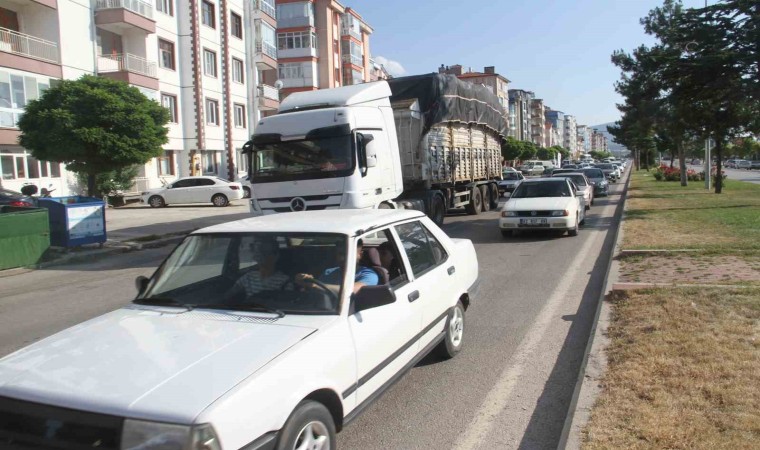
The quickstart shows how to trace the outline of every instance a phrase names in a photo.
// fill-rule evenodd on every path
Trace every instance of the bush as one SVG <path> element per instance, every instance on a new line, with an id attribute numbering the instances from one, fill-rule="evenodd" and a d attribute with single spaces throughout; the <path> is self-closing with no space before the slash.
<path id="1" fill-rule="evenodd" d="M 654 178 L 658 181 L 680 181 L 680 169 L 676 167 L 671 168 L 671 167 L 665 165 L 661 165 L 654 171 Z M 704 180 L 704 173 L 699 173 L 689 168 L 686 173 L 688 181 L 697 181 Z"/>

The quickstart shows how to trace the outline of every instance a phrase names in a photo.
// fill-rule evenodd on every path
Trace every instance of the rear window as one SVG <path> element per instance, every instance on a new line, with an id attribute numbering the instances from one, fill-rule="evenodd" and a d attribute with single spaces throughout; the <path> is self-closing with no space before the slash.
<path id="1" fill-rule="evenodd" d="M 585 169 L 584 172 L 588 178 L 602 178 L 604 177 L 603 172 L 599 169 Z"/>

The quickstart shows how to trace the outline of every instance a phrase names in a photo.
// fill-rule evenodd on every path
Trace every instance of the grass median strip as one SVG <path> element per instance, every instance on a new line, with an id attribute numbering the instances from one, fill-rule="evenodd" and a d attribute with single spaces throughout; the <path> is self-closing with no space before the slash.
<path id="1" fill-rule="evenodd" d="M 629 448 L 757 448 L 760 436 L 760 288 L 738 289 L 682 288 L 667 288 L 613 293 L 611 300 L 614 304 L 611 324 L 608 330 L 611 342 L 607 352 L 609 363 L 603 382 L 603 392 L 593 409 L 591 419 L 584 432 L 584 449 Z"/>

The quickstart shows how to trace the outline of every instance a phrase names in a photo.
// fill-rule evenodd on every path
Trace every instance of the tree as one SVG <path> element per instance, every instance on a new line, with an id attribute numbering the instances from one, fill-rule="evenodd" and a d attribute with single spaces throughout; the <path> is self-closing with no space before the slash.
<path id="1" fill-rule="evenodd" d="M 130 166 L 124 168 L 106 172 L 102 172 L 96 175 L 95 180 L 95 191 L 103 195 L 109 195 L 117 193 L 119 191 L 126 191 L 131 188 L 138 173 L 138 166 Z M 85 184 L 88 182 L 86 174 L 78 174 L 79 183 Z"/>
<path id="2" fill-rule="evenodd" d="M 613 156 L 610 152 L 598 151 L 595 150 L 590 152 L 590 154 L 594 159 L 598 160 L 602 160 L 606 158 L 609 158 Z"/>
<path id="3" fill-rule="evenodd" d="M 170 118 L 169 112 L 155 101 L 147 98 L 137 89 L 122 82 L 103 77 L 86 75 L 77 80 L 64 80 L 58 85 L 46 90 L 40 98 L 29 102 L 18 124 L 21 132 L 19 143 L 30 151 L 36 159 L 65 163 L 68 169 L 86 177 L 88 196 L 98 196 L 102 193 L 97 191 L 97 178 L 99 174 L 123 170 L 131 166 L 143 164 L 163 153 L 162 145 L 168 142 L 166 125 Z"/>

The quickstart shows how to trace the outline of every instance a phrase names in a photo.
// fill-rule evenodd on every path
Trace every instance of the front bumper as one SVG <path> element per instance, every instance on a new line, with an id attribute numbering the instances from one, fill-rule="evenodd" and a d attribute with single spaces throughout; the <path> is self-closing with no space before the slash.
<path id="1" fill-rule="evenodd" d="M 499 217 L 499 228 L 507 230 L 545 230 L 550 229 L 567 230 L 575 227 L 575 219 L 569 216 L 564 216 L 560 217 Z"/>

